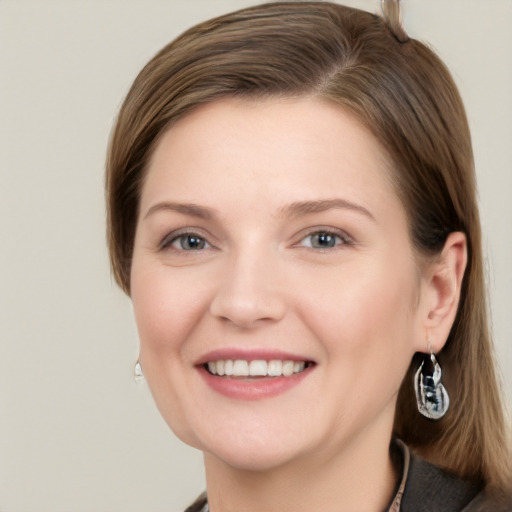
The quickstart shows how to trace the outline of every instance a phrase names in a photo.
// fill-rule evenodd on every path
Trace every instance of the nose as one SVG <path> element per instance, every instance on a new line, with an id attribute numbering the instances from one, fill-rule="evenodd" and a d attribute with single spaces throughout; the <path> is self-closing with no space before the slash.
<path id="1" fill-rule="evenodd" d="M 254 252 L 248 251 L 244 254 L 237 254 L 227 260 L 215 294 L 210 305 L 210 313 L 217 318 L 243 329 L 250 329 L 267 322 L 276 322 L 282 319 L 285 314 L 287 306 L 277 264 L 273 259 Z"/>

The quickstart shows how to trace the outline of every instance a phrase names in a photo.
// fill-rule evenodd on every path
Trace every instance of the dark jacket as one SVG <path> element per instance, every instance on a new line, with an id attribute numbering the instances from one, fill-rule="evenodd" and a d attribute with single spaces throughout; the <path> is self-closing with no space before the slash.
<path id="1" fill-rule="evenodd" d="M 444 471 L 424 460 L 411 454 L 409 471 L 400 507 L 400 512 L 512 512 L 512 502 L 499 504 L 482 490 Z"/>

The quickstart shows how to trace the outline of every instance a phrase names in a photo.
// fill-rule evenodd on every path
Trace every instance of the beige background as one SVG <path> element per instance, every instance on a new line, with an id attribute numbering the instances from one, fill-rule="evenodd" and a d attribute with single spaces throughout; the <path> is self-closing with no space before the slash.
<path id="1" fill-rule="evenodd" d="M 243 0 L 0 0 L 0 345 L 0 512 L 90 512 L 179 511 L 204 487 L 200 454 L 177 442 L 157 413 L 145 385 L 134 385 L 131 372 L 137 351 L 137 340 L 129 301 L 117 290 L 110 279 L 104 240 L 103 165 L 107 138 L 118 106 L 139 69 L 158 49 L 192 23 L 254 2 Z M 512 59 L 512 0 L 406 0 L 405 24 L 411 36 L 430 41 L 452 69 L 466 102 L 474 137 L 497 350 L 504 372 L 507 392 L 512 395 L 512 263 Z M 378 0 L 354 0 L 347 3 L 375 12 L 380 8 Z"/>

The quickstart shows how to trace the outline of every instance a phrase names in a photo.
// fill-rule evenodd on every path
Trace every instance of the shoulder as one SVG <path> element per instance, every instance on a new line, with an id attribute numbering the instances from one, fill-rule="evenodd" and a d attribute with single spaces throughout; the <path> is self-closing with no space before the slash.
<path id="1" fill-rule="evenodd" d="M 512 512 L 512 503 L 504 503 L 500 505 L 482 489 L 445 471 L 411 453 L 409 470 L 400 508 L 400 512 L 430 512 L 434 510 L 442 510 L 446 512 Z"/>
<path id="2" fill-rule="evenodd" d="M 489 496 L 485 491 L 481 491 L 462 511 L 463 512 L 512 512 L 512 496 L 498 502 L 495 497 Z"/>
<path id="3" fill-rule="evenodd" d="M 418 512 L 440 510 L 458 512 L 464 509 L 479 493 L 480 489 L 442 470 L 436 466 L 416 456 L 411 453 L 409 470 L 402 498 L 401 512 Z"/>

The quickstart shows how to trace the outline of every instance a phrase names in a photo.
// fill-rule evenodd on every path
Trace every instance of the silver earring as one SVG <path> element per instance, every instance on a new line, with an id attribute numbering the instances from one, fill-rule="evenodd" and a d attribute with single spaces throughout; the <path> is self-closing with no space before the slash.
<path id="1" fill-rule="evenodd" d="M 450 403 L 448 394 L 441 382 L 442 371 L 432 351 L 430 354 L 425 356 L 416 373 L 414 379 L 414 384 L 416 395 L 418 410 L 424 417 L 434 420 L 439 420 L 446 414 Z"/>
<path id="2" fill-rule="evenodd" d="M 134 367 L 134 379 L 137 383 L 143 380 L 144 379 L 144 375 L 139 360 L 137 360 Z"/>

